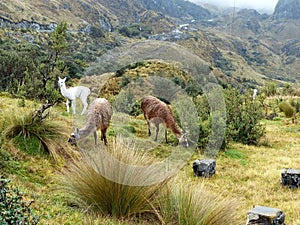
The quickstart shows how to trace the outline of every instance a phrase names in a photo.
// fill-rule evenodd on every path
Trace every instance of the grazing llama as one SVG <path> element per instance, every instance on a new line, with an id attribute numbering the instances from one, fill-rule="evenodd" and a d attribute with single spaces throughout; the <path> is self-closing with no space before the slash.
<path id="1" fill-rule="evenodd" d="M 157 138 L 159 130 L 159 124 L 162 123 L 164 127 L 165 139 L 166 143 L 168 143 L 167 138 L 167 128 L 169 128 L 175 135 L 178 139 L 180 144 L 184 145 L 186 147 L 190 146 L 189 145 L 186 136 L 179 127 L 175 121 L 174 117 L 170 108 L 168 105 L 157 98 L 152 96 L 147 96 L 142 99 L 141 106 L 144 116 L 147 122 L 148 128 L 148 133 L 149 137 L 151 134 L 150 127 L 150 123 L 154 124 L 156 128 L 155 141 L 157 141 Z"/>
<path id="2" fill-rule="evenodd" d="M 58 84 L 60 88 L 61 94 L 66 98 L 67 98 L 66 104 L 67 108 L 67 112 L 69 113 L 69 105 L 70 101 L 72 102 L 72 106 L 73 114 L 76 114 L 76 99 L 79 98 L 81 99 L 83 105 L 83 109 L 81 115 L 83 115 L 86 111 L 88 106 L 87 99 L 91 92 L 89 88 L 84 86 L 78 86 L 67 88 L 66 87 L 65 80 L 66 82 L 66 77 L 62 79 L 63 78 L 58 77 Z"/>
<path id="3" fill-rule="evenodd" d="M 106 131 L 107 131 L 110 121 L 111 118 L 113 113 L 111 104 L 105 99 L 103 98 L 96 98 L 91 104 L 88 110 L 87 114 L 86 123 L 84 127 L 80 128 L 81 129 L 75 128 L 75 129 L 74 133 L 72 133 L 68 141 L 69 143 L 74 144 L 78 141 L 77 140 L 81 139 L 87 136 L 92 132 L 93 132 L 94 136 L 95 145 L 97 145 L 97 130 L 101 129 L 101 140 L 104 141 L 104 144 L 107 145 Z"/>

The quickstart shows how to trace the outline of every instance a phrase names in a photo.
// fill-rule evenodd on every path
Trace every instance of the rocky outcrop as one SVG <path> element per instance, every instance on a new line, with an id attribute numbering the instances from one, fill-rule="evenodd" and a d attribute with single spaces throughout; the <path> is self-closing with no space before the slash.
<path id="1" fill-rule="evenodd" d="M 53 31 L 54 29 L 57 25 L 56 23 L 44 24 L 40 24 L 36 22 L 32 22 L 25 20 L 21 20 L 20 22 L 16 22 L 10 21 L 6 19 L 0 17 L 0 27 L 16 28 L 21 29 L 32 29 L 38 31 Z"/>
<path id="2" fill-rule="evenodd" d="M 273 18 L 276 19 L 300 19 L 300 0 L 279 0 L 275 8 L 275 10 L 273 14 Z"/>

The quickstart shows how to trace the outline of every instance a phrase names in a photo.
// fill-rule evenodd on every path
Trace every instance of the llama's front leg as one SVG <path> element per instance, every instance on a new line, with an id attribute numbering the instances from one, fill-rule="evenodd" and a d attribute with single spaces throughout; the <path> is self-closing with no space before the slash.
<path id="1" fill-rule="evenodd" d="M 95 146 L 97 146 L 97 142 L 98 136 L 97 135 L 97 131 L 94 131 L 93 136 L 94 134 L 94 138 Z"/>
<path id="2" fill-rule="evenodd" d="M 148 132 L 148 136 L 151 136 L 150 123 L 147 119 Z"/>
<path id="3" fill-rule="evenodd" d="M 76 114 L 76 99 L 72 100 L 72 106 L 73 114 Z"/>
<path id="4" fill-rule="evenodd" d="M 167 136 L 167 128 L 165 126 L 164 131 L 165 135 L 165 139 L 166 143 L 168 143 Z"/>
<path id="5" fill-rule="evenodd" d="M 69 114 L 69 103 L 70 103 L 68 98 L 66 102 L 67 111 Z"/>
<path id="6" fill-rule="evenodd" d="M 157 141 L 159 129 L 159 124 L 155 124 L 156 130 L 155 138 L 154 141 Z"/>

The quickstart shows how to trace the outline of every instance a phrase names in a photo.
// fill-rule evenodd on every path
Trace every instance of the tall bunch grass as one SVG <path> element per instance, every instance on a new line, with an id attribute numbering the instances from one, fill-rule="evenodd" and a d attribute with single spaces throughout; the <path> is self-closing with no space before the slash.
<path id="1" fill-rule="evenodd" d="M 151 214 L 159 218 L 157 211 L 156 198 L 157 194 L 167 182 L 163 179 L 155 184 L 153 181 L 154 177 L 159 173 L 157 167 L 149 167 L 142 171 L 140 169 L 155 162 L 155 159 L 149 155 L 138 150 L 123 140 L 110 142 L 107 149 L 99 149 L 91 150 L 87 153 L 87 149 L 82 153 L 82 157 L 73 160 L 69 168 L 63 171 L 63 188 L 77 199 L 77 204 L 90 212 L 98 214 L 100 216 L 111 216 L 115 218 L 127 218 L 138 215 Z"/>
<path id="2" fill-rule="evenodd" d="M 118 219 L 141 217 L 142 218 L 148 217 L 155 218 L 154 224 L 215 225 L 229 225 L 238 224 L 236 214 L 237 203 L 233 200 L 223 198 L 206 190 L 204 185 L 188 185 L 193 182 L 190 180 L 178 182 L 178 180 L 172 181 L 172 178 L 163 179 L 159 182 L 152 184 L 153 176 L 159 176 L 161 168 L 157 167 L 150 167 L 156 163 L 156 159 L 151 156 L 136 149 L 123 139 L 122 140 L 111 142 L 107 149 L 84 150 L 81 157 L 74 159 L 68 168 L 62 172 L 63 188 L 75 198 L 73 198 L 80 207 L 93 215 L 105 217 L 109 216 Z M 139 171 L 140 166 L 149 166 L 143 171 Z M 120 163 L 117 163 L 109 157 L 111 156 Z M 130 167 L 129 164 L 134 166 Z"/>
<path id="3" fill-rule="evenodd" d="M 64 121 L 58 117 L 46 117 L 42 120 L 36 117 L 35 116 L 35 111 L 31 110 L 19 109 L 17 110 L 9 110 L 4 112 L 2 116 L 3 124 L 3 130 L 2 134 L 4 138 L 10 140 L 14 140 L 16 144 L 20 146 L 28 144 L 32 146 L 29 148 L 40 148 L 38 149 L 32 149 L 29 151 L 37 153 L 40 152 L 45 153 L 49 153 L 56 161 L 63 156 L 69 156 L 71 153 L 71 148 L 66 147 L 62 148 L 63 141 L 67 140 L 68 130 L 65 121 Z M 38 144 L 32 143 L 30 142 L 38 142 Z"/>
<path id="4" fill-rule="evenodd" d="M 182 182 L 175 181 L 171 182 L 167 189 L 163 191 L 159 199 L 160 203 L 160 211 L 164 220 L 168 224 L 195 225 L 232 225 L 241 224 L 237 216 L 236 210 L 238 206 L 237 200 L 222 197 L 211 192 L 206 189 L 204 184 L 202 183 L 196 185 L 192 184 L 190 180 Z"/>

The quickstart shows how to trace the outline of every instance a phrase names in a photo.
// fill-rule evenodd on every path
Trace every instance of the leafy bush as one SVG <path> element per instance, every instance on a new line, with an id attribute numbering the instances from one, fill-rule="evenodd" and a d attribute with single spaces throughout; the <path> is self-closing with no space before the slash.
<path id="1" fill-rule="evenodd" d="M 235 88 L 228 87 L 230 88 L 224 89 L 224 95 L 226 106 L 226 132 L 225 139 L 221 148 L 225 148 L 227 143 L 232 140 L 238 142 L 245 144 L 251 144 L 255 145 L 259 144 L 260 139 L 265 133 L 265 127 L 259 122 L 263 117 L 263 109 L 259 101 L 253 100 L 251 94 L 242 94 Z M 198 142 L 198 148 L 203 149 L 207 146 L 209 139 L 209 135 L 213 132 L 219 132 L 217 128 L 215 131 L 211 130 L 212 123 L 212 119 L 210 113 L 210 107 L 206 97 L 204 95 L 194 98 L 194 102 L 197 108 L 199 116 L 199 124 L 200 130 Z"/>
<path id="2" fill-rule="evenodd" d="M 300 100 L 298 99 L 293 99 L 290 101 L 291 107 L 292 105 L 295 109 L 296 113 L 299 113 L 300 111 Z"/>
<path id="3" fill-rule="evenodd" d="M 4 177 L 0 177 L 0 222 L 2 225 L 17 224 L 25 224 L 29 225 L 34 224 L 38 224 L 40 218 L 34 214 L 30 207 L 33 202 L 24 201 L 23 195 L 21 191 L 17 188 L 13 188 L 8 186 L 9 180 Z"/>
<path id="4" fill-rule="evenodd" d="M 288 102 L 281 102 L 278 107 L 279 107 L 280 111 L 284 113 L 287 118 L 289 118 L 293 117 L 296 111 L 294 107 Z"/>
<path id="5" fill-rule="evenodd" d="M 245 144 L 251 144 L 255 145 L 259 144 L 260 139 L 265 133 L 265 128 L 260 122 L 264 117 L 263 113 L 263 109 L 261 105 L 258 101 L 253 100 L 251 95 L 247 94 L 242 95 L 236 88 L 230 88 L 226 89 L 224 94 L 225 96 L 227 115 L 227 130 L 226 139 L 227 141 L 232 140 Z"/>
<path id="6" fill-rule="evenodd" d="M 267 96 L 274 96 L 277 92 L 277 86 L 274 82 L 270 82 L 266 84 L 262 87 L 261 93 L 265 94 Z"/>
<path id="7" fill-rule="evenodd" d="M 100 38 L 105 37 L 105 34 L 102 28 L 98 26 L 91 26 L 90 31 L 90 36 L 94 38 Z"/>

